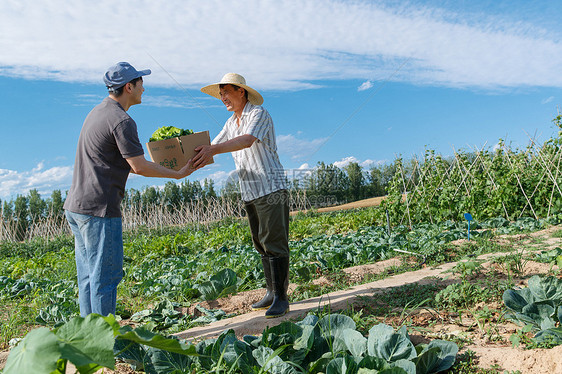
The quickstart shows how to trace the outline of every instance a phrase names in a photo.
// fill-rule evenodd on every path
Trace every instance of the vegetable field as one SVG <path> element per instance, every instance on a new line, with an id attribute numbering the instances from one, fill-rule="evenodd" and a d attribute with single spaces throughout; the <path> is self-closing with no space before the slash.
<path id="1" fill-rule="evenodd" d="M 213 224 L 129 232 L 125 239 L 125 277 L 119 289 L 117 320 L 78 317 L 77 294 L 72 237 L 61 237 L 48 241 L 39 239 L 18 243 L 2 243 L 0 268 L 1 338 L 2 349 L 15 347 L 3 373 L 21 372 L 22 364 L 60 370 L 71 362 L 84 373 L 105 366 L 123 373 L 142 370 L 148 373 L 272 372 L 277 373 L 432 373 L 448 369 L 454 372 L 478 373 L 477 347 L 489 346 L 520 350 L 556 347 L 562 342 L 560 326 L 562 285 L 559 279 L 562 259 L 557 218 L 543 219 L 523 218 L 510 222 L 501 217 L 471 223 L 471 241 L 467 240 L 466 221 L 389 226 L 379 223 L 379 207 L 337 212 L 297 214 L 291 220 L 291 301 L 295 302 L 394 276 L 412 274 L 419 270 L 458 261 L 450 271 L 441 276 L 378 291 L 351 302 L 346 309 L 336 311 L 326 307 L 311 309 L 307 316 L 276 321 L 280 325 L 246 336 L 240 336 L 228 329 L 214 339 L 182 343 L 169 335 L 212 323 L 216 324 L 248 311 L 253 299 L 244 300 L 241 295 L 258 295 L 264 281 L 245 221 L 228 218 Z M 389 261 L 393 264 L 371 272 L 347 271 Z M 27 362 L 26 352 L 40 349 L 43 353 L 33 362 Z M 532 233 L 548 228 L 546 235 L 534 237 Z M 490 364 L 487 372 L 504 372 Z M 83 339 L 73 339 L 76 334 L 87 334 Z M 100 343 L 83 345 L 84 339 Z M 115 368 L 112 363 L 116 356 L 119 363 Z M 487 255 L 482 261 L 475 256 Z"/>
<path id="2" fill-rule="evenodd" d="M 253 247 L 241 206 L 232 194 L 217 198 L 210 182 L 205 187 L 165 185 L 160 206 L 156 190 L 134 193 L 126 199 L 124 278 L 118 289 L 117 316 L 78 318 L 76 275 L 72 237 L 64 234 L 60 214 L 55 215 L 47 235 L 36 235 L 48 218 L 26 214 L 24 197 L 14 203 L 14 212 L 6 201 L 0 233 L 16 240 L 0 242 L 0 358 L 1 374 L 91 372 L 97 371 L 125 373 L 286 373 L 367 374 L 376 373 L 425 374 L 441 372 L 458 373 L 562 373 L 562 242 L 562 177 L 558 171 L 562 160 L 562 132 L 541 146 L 532 143 L 524 150 L 513 150 L 501 142 L 494 150 L 456 151 L 448 160 L 428 150 L 422 160 L 395 160 L 391 179 L 372 169 L 370 186 L 383 186 L 387 196 L 379 206 L 322 213 L 311 211 L 290 216 L 290 298 L 294 310 L 282 318 L 267 321 L 257 312 L 250 313 L 250 305 L 262 296 L 264 283 L 259 256 Z M 291 206 L 311 208 L 310 197 L 333 197 L 339 202 L 351 190 L 354 196 L 366 195 L 363 175 L 358 165 L 343 172 L 334 166 L 321 164 L 302 181 L 292 181 Z M 36 212 L 40 197 L 37 192 L 30 199 Z M 59 197 L 52 196 L 51 207 L 61 206 Z M 562 130 L 561 115 L 552 122 Z M 198 334 L 205 326 L 213 334 Z M 338 298 L 338 309 L 329 301 Z M 462 217 L 475 217 L 469 223 Z"/>

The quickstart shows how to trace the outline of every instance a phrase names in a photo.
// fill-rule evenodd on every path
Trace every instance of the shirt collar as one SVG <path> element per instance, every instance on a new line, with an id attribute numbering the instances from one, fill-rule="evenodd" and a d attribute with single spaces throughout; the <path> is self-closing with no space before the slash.
<path id="1" fill-rule="evenodd" d="M 247 101 L 241 115 L 241 120 L 246 117 L 250 114 L 250 112 L 254 106 L 254 105 Z M 230 118 L 230 120 L 236 123 L 237 118 L 235 113 L 234 112 Z"/>
<path id="2" fill-rule="evenodd" d="M 248 115 L 253 107 L 253 103 L 252 105 L 249 101 L 247 101 L 241 115 L 243 117 Z"/>

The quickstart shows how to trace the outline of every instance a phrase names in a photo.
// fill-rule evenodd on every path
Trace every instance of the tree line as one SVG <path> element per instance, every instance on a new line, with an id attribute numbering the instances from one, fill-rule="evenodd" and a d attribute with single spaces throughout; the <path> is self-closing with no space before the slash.
<path id="1" fill-rule="evenodd" d="M 366 198 L 385 195 L 387 187 L 396 172 L 396 162 L 365 168 L 353 161 L 341 168 L 331 164 L 319 162 L 316 167 L 293 174 L 287 173 L 287 182 L 291 189 L 304 192 L 311 206 L 318 207 L 354 201 Z M 165 206 L 167 211 L 172 213 L 185 203 L 196 201 L 203 202 L 219 196 L 227 198 L 232 201 L 240 201 L 240 195 L 237 178 L 230 178 L 218 192 L 213 180 L 194 181 L 184 180 L 179 183 L 170 180 L 162 187 L 147 186 L 139 190 L 132 188 L 126 190 L 122 203 L 124 209 L 132 207 L 149 212 L 153 206 Z M 23 195 L 18 195 L 10 200 L 0 200 L 2 225 L 0 239 L 10 237 L 20 241 L 25 239 L 31 227 L 47 221 L 51 224 L 65 224 L 63 206 L 67 194 L 55 189 L 48 198 L 43 198 L 36 188 Z"/>

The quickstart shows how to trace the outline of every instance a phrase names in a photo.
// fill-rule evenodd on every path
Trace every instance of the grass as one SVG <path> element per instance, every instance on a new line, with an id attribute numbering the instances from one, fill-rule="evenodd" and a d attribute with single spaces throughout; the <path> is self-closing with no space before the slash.
<path id="1" fill-rule="evenodd" d="M 507 275 L 509 280 L 516 276 L 521 276 L 524 272 L 524 270 L 529 260 L 529 258 L 525 255 L 523 251 L 515 251 L 511 253 L 503 256 L 493 258 L 491 262 L 500 266 Z"/>
<path id="2" fill-rule="evenodd" d="M 376 316 L 382 316 L 397 315 L 402 313 L 408 309 L 415 309 L 423 307 L 434 307 L 434 296 L 446 286 L 437 283 L 421 285 L 417 283 L 413 283 L 388 289 L 368 298 L 363 298 L 363 302 L 365 303 L 365 307 L 369 309 L 370 313 Z"/>
<path id="3" fill-rule="evenodd" d="M 8 343 L 11 339 L 21 337 L 37 326 L 29 321 L 35 321 L 35 310 L 28 305 L 28 301 L 24 300 L 18 300 L 5 303 L 3 301 L 0 316 L 0 350 L 4 350 L 9 348 Z"/>
<path id="4" fill-rule="evenodd" d="M 562 238 L 562 229 L 558 229 L 558 230 L 553 231 L 551 235 L 551 237 L 556 238 Z"/>
<path id="5" fill-rule="evenodd" d="M 351 287 L 384 279 L 390 276 L 404 273 L 415 270 L 419 268 L 414 268 L 406 262 L 404 262 L 399 266 L 389 266 L 379 273 L 370 273 L 357 280 L 352 280 L 349 274 L 340 269 L 333 271 L 327 272 L 323 275 L 327 280 L 326 284 L 315 284 L 311 281 L 298 284 L 297 287 L 291 296 L 291 301 L 294 302 L 316 297 L 332 292 L 346 289 Z"/>

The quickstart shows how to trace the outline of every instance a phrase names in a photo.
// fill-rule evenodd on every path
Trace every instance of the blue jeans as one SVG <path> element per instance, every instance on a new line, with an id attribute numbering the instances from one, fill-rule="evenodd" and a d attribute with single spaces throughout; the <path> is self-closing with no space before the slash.
<path id="1" fill-rule="evenodd" d="M 109 314 L 115 315 L 116 309 L 117 286 L 123 277 L 123 253 L 122 222 L 120 217 L 116 218 L 97 217 L 65 211 L 66 216 L 75 238 L 75 254 L 79 292 L 80 315 L 84 317 L 91 313 L 95 313 L 105 316 Z"/>

